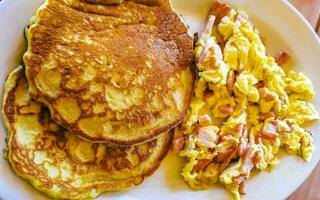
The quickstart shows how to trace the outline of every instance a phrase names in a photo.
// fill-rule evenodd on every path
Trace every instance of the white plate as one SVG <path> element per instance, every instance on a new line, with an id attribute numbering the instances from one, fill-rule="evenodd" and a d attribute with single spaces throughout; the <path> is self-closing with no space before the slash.
<path id="1" fill-rule="evenodd" d="M 244 10 L 250 15 L 251 19 L 259 29 L 267 44 L 268 52 L 272 55 L 281 49 L 288 49 L 294 57 L 294 66 L 299 70 L 304 72 L 314 83 L 316 93 L 320 95 L 320 41 L 307 23 L 302 17 L 287 1 L 273 0 L 226 0 L 226 2 Z M 181 199 L 185 200 L 226 199 L 226 194 L 223 188 L 219 187 L 204 191 L 190 191 L 179 175 L 179 159 L 173 155 L 169 155 L 156 173 L 139 186 L 128 192 L 106 193 L 98 199 L 127 199 L 131 200 L 146 199 Z M 315 166 L 320 157 L 320 141 L 319 122 L 309 129 L 315 134 L 315 142 L 318 147 L 315 152 L 311 163 L 306 163 L 298 158 L 290 156 L 281 159 L 281 163 L 270 173 L 263 172 L 248 181 L 247 188 L 247 195 L 243 199 L 275 200 L 285 198 L 297 188 L 307 177 Z M 23 30 L 29 19 L 41 4 L 42 0 L 3 0 L 0 4 L 0 69 L 1 95 L 2 87 L 8 72 L 19 64 L 25 47 L 25 43 L 23 35 Z M 26 182 L 14 175 L 7 162 L 0 156 L 0 199 L 7 200 L 29 200 L 47 199 L 34 189 Z M 209 8 L 213 0 L 173 0 L 173 6 L 184 17 L 192 32 L 201 31 Z M 4 150 L 6 130 L 1 122 L 0 148 Z M 319 102 L 319 95 L 318 95 L 315 102 Z"/>

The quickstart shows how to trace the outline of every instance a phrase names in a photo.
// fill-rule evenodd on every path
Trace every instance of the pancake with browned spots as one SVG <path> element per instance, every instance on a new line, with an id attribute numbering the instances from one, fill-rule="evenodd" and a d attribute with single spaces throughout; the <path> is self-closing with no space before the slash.
<path id="1" fill-rule="evenodd" d="M 148 141 L 161 133 L 169 130 L 178 124 L 185 115 L 191 98 L 194 83 L 193 62 L 193 40 L 187 28 L 175 11 L 171 7 L 169 0 L 48 0 L 38 11 L 31 26 L 27 31 L 28 49 L 24 56 L 26 71 L 32 97 L 48 106 L 51 114 L 55 122 L 84 139 L 96 142 L 105 142 L 120 145 L 130 145 Z"/>
<path id="2" fill-rule="evenodd" d="M 168 150 L 172 134 L 168 133 L 162 134 L 157 138 L 149 142 L 135 146 L 130 146 L 124 147 L 102 144 L 89 143 L 70 133 L 53 122 L 47 109 L 41 104 L 32 100 L 28 92 L 28 85 L 25 77 L 23 68 L 19 67 L 11 73 L 5 85 L 5 90 L 3 102 L 3 117 L 8 130 L 8 152 L 7 157 L 13 169 L 17 175 L 29 181 L 38 190 L 54 198 L 73 199 L 95 198 L 101 193 L 106 191 L 121 190 L 129 188 L 142 182 L 145 177 L 150 175 L 157 169 Z"/>

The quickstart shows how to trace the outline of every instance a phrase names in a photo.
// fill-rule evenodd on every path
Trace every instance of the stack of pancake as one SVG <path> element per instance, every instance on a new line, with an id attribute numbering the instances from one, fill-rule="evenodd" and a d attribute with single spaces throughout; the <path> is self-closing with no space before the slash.
<path id="1" fill-rule="evenodd" d="M 37 189 L 52 197 L 68 199 L 93 198 L 106 191 L 121 190 L 129 188 L 142 182 L 145 177 L 151 175 L 158 167 L 168 151 L 172 137 L 171 129 L 179 123 L 187 112 L 194 85 L 193 58 L 193 40 L 187 28 L 175 11 L 171 7 L 168 0 L 47 0 L 32 19 L 26 30 L 28 48 L 23 59 L 23 65 L 12 71 L 6 82 L 3 103 L 3 115 L 8 131 L 7 148 L 7 157 L 15 173 L 27 180 Z"/>

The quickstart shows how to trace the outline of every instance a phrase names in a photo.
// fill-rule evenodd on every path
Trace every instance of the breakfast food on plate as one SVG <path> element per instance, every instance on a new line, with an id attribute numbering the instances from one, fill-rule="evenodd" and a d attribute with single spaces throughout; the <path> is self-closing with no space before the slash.
<path id="1" fill-rule="evenodd" d="M 315 95 L 311 81 L 303 74 L 288 69 L 287 62 L 290 57 L 288 52 L 282 51 L 274 58 L 269 56 L 257 30 L 249 20 L 246 13 L 232 9 L 229 5 L 215 1 L 210 11 L 205 29 L 200 35 L 193 51 L 193 41 L 188 29 L 179 16 L 172 8 L 169 0 L 47 0 L 39 9 L 25 31 L 29 46 L 23 58 L 24 64 L 11 72 L 5 84 L 2 112 L 4 121 L 8 131 L 6 156 L 16 174 L 30 182 L 35 188 L 53 198 L 66 199 L 91 199 L 107 191 L 124 190 L 139 184 L 156 170 L 167 153 L 170 145 L 186 162 L 181 174 L 190 187 L 196 190 L 212 188 L 216 183 L 223 184 L 233 195 L 234 199 L 240 199 L 240 195 L 245 193 L 245 184 L 253 170 L 258 171 L 267 170 L 278 164 L 279 150 L 283 149 L 310 162 L 314 148 L 312 134 L 304 128 L 308 123 L 318 119 L 319 115 L 310 102 Z M 197 70 L 192 68 L 196 59 Z M 174 139 L 173 134 L 172 128 L 176 128 Z"/>
<path id="2" fill-rule="evenodd" d="M 267 55 L 266 50 L 257 30 L 249 20 L 247 14 L 241 11 L 237 11 L 222 3 L 216 1 L 211 10 L 205 30 L 200 36 L 196 44 L 195 53 L 198 71 L 198 78 L 193 98 L 190 105 L 190 110 L 185 120 L 179 128 L 173 142 L 174 151 L 180 151 L 180 155 L 186 158 L 187 162 L 182 172 L 182 176 L 192 189 L 205 189 L 211 187 L 218 182 L 224 185 L 233 195 L 234 199 L 240 199 L 240 194 L 244 194 L 244 183 L 249 177 L 252 170 L 265 170 L 278 164 L 278 153 L 280 148 L 284 148 L 289 153 L 299 155 L 306 161 L 310 161 L 314 148 L 312 134 L 303 128 L 306 123 L 318 119 L 319 115 L 308 101 L 314 98 L 314 93 L 311 82 L 304 74 L 285 69 L 281 67 L 289 57 L 287 52 L 280 53 L 276 60 L 272 57 Z"/>
<path id="3" fill-rule="evenodd" d="M 166 154 L 170 145 L 172 134 L 168 133 L 162 134 L 157 138 L 149 142 L 135 146 L 127 146 L 123 147 L 104 144 L 90 143 L 81 139 L 58 125 L 51 118 L 49 112 L 42 104 L 31 99 L 28 90 L 28 84 L 22 67 L 19 67 L 11 73 L 6 81 L 3 104 L 3 117 L 8 130 L 8 136 L 7 140 L 8 148 L 7 157 L 10 162 L 13 169 L 17 174 L 30 182 L 34 187 L 53 198 L 74 199 L 80 199 L 95 198 L 104 191 L 122 190 L 141 183 L 145 177 L 151 175 L 159 166 L 161 161 Z"/>
<path id="4" fill-rule="evenodd" d="M 94 0 L 47 0 L 45 4 L 38 10 L 27 31 L 28 49 L 24 56 L 27 77 L 32 97 L 48 106 L 54 121 L 74 134 L 93 142 L 105 142 L 120 145 L 130 145 L 148 141 L 161 133 L 168 131 L 177 125 L 185 115 L 190 103 L 194 82 L 192 65 L 194 61 L 193 48 L 193 40 L 187 28 L 178 15 L 171 7 L 169 0 L 130 0 L 126 1 Z"/>

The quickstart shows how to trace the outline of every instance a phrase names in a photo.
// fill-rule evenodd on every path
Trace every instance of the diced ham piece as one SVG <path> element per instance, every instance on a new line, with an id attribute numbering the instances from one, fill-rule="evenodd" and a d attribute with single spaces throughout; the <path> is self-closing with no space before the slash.
<path id="1" fill-rule="evenodd" d="M 217 156 L 216 157 L 217 161 L 219 162 L 223 162 L 229 160 L 227 159 L 231 157 L 230 156 L 233 152 L 235 150 L 231 149 L 225 149 L 227 150 L 223 150 L 219 151 Z"/>
<path id="2" fill-rule="evenodd" d="M 255 84 L 255 87 L 259 89 L 260 88 L 264 88 L 265 87 L 265 83 L 263 82 L 257 82 L 259 83 Z"/>
<path id="3" fill-rule="evenodd" d="M 212 148 L 215 146 L 215 142 L 217 141 L 217 135 L 212 131 L 205 128 L 200 128 L 198 134 L 198 140 L 201 145 L 205 147 Z"/>
<path id="4" fill-rule="evenodd" d="M 220 112 L 224 114 L 231 115 L 232 114 L 234 110 L 232 106 L 228 104 L 227 105 L 223 105 L 219 107 Z"/>
<path id="5" fill-rule="evenodd" d="M 273 125 L 277 132 L 279 132 L 281 127 L 280 128 L 279 121 L 280 120 L 272 120 L 271 123 Z"/>
<path id="6" fill-rule="evenodd" d="M 204 47 L 201 52 L 199 56 L 199 58 L 198 62 L 201 63 L 207 62 L 207 58 L 211 63 L 213 68 L 216 68 L 218 63 L 220 63 L 223 61 L 223 57 L 221 49 L 212 39 L 210 42 L 206 42 Z"/>
<path id="7" fill-rule="evenodd" d="M 231 8 L 231 7 L 226 4 L 223 3 L 219 1 L 215 1 L 213 4 L 212 8 L 211 6 L 210 14 L 208 15 L 212 15 L 216 17 L 215 24 L 219 24 L 222 18 L 224 17 L 230 12 Z"/>
<path id="8" fill-rule="evenodd" d="M 274 97 L 270 91 L 267 87 L 261 87 L 263 88 L 259 88 L 260 92 L 261 92 L 261 96 L 264 100 L 268 102 L 269 101 L 273 101 L 274 99 Z"/>
<path id="9" fill-rule="evenodd" d="M 250 172 L 253 168 L 254 166 L 253 161 L 253 157 L 255 153 L 252 148 L 248 147 L 243 155 L 242 160 L 243 158 L 243 161 L 241 171 L 248 176 L 249 176 Z"/>
<path id="10" fill-rule="evenodd" d="M 245 189 L 245 183 L 244 182 L 240 184 L 239 187 L 239 192 L 241 195 L 245 195 L 246 194 Z"/>
<path id="11" fill-rule="evenodd" d="M 267 112 L 265 113 L 260 113 L 260 116 L 262 120 L 266 120 L 270 118 L 274 118 L 275 116 L 274 112 Z"/>
<path id="12" fill-rule="evenodd" d="M 199 60 L 198 61 L 199 63 L 203 63 L 205 60 L 210 54 L 210 50 L 212 46 L 208 45 L 206 45 L 201 52 L 199 56 Z"/>
<path id="13" fill-rule="evenodd" d="M 197 172 L 205 170 L 205 168 L 213 161 L 210 159 L 202 159 L 198 160 L 198 161 L 196 165 L 195 165 L 193 169 Z"/>
<path id="14" fill-rule="evenodd" d="M 291 57 L 289 53 L 287 51 L 283 50 L 279 52 L 275 57 L 275 59 L 276 63 L 280 66 L 284 65 L 290 58 Z"/>
<path id="15" fill-rule="evenodd" d="M 240 176 L 233 177 L 232 181 L 236 184 L 239 185 L 243 183 L 244 183 L 244 181 L 248 178 L 244 175 L 238 175 Z"/>
<path id="16" fill-rule="evenodd" d="M 240 124 L 236 126 L 235 129 L 235 130 L 238 135 L 242 135 L 244 131 L 245 127 L 245 125 L 244 124 Z"/>
<path id="17" fill-rule="evenodd" d="M 199 39 L 201 42 L 205 41 L 206 38 L 211 35 L 213 26 L 215 22 L 216 17 L 212 15 L 208 17 L 208 19 L 205 27 Z"/>
<path id="18" fill-rule="evenodd" d="M 235 83 L 236 79 L 235 72 L 232 70 L 231 69 L 228 73 L 227 78 L 227 82 L 226 86 L 227 84 L 227 89 L 230 91 L 234 90 L 233 89 L 233 87 Z"/>
<path id="19" fill-rule="evenodd" d="M 274 132 L 265 131 L 261 131 L 260 136 L 261 138 L 272 142 L 275 142 L 277 138 L 277 134 Z"/>
<path id="20" fill-rule="evenodd" d="M 185 139 L 182 135 L 181 137 L 177 137 L 173 139 L 172 146 L 172 151 L 175 153 L 177 153 L 184 148 L 185 140 Z"/>

